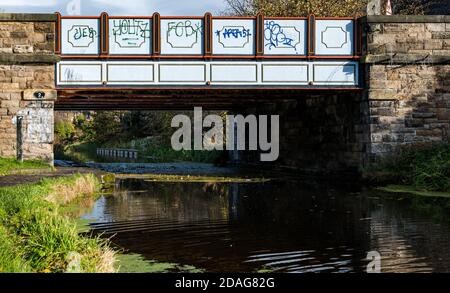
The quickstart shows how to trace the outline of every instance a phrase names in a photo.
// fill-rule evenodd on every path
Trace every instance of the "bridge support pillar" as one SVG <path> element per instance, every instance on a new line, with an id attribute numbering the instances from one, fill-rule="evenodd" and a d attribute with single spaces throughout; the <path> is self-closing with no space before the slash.
<path id="1" fill-rule="evenodd" d="M 427 147 L 434 144 L 450 141 L 450 35 L 450 16 L 433 16 L 397 15 L 393 16 L 367 16 L 367 54 L 364 59 L 367 85 L 367 99 L 371 110 L 367 114 L 370 130 L 370 137 L 368 151 L 372 161 L 376 162 L 392 155 L 402 148 L 417 147 Z"/>
<path id="2" fill-rule="evenodd" d="M 16 157 L 26 159 L 40 159 L 52 164 L 53 162 L 54 102 L 56 98 L 54 65 L 58 60 L 54 53 L 55 27 L 56 16 L 52 14 L 0 14 L 0 157 Z"/>

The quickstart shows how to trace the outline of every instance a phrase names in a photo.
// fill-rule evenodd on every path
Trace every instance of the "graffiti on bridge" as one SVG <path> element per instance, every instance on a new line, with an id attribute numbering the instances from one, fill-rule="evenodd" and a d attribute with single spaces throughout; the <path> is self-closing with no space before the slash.
<path id="1" fill-rule="evenodd" d="M 87 25 L 73 25 L 71 29 L 69 30 L 68 31 L 68 43 L 69 43 L 74 47 L 79 47 L 77 48 L 85 47 L 89 47 L 94 41 L 94 40 L 98 35 L 97 30 Z"/>
<path id="2" fill-rule="evenodd" d="M 140 48 L 151 36 L 150 21 L 145 19 L 114 19 L 112 22 L 112 34 L 116 43 L 123 48 Z"/>
<path id="3" fill-rule="evenodd" d="M 202 24 L 200 20 L 196 21 L 188 20 L 181 21 L 174 21 L 168 22 L 167 27 L 167 43 L 173 48 L 191 48 L 201 40 L 202 32 L 203 34 Z"/>
<path id="4" fill-rule="evenodd" d="M 225 26 L 220 30 L 216 30 L 216 34 L 218 38 L 218 42 L 225 48 L 244 48 L 250 41 L 250 37 L 252 37 L 252 33 L 251 30 L 246 28 L 242 26 Z"/>
<path id="5" fill-rule="evenodd" d="M 275 47 L 275 48 L 280 47 L 287 47 L 294 48 L 295 50 L 295 46 L 294 39 L 287 36 L 283 28 L 279 24 L 274 21 L 266 21 L 265 24 L 264 36 L 266 41 L 267 41 L 265 45 L 270 50 Z"/>
<path id="6" fill-rule="evenodd" d="M 217 31 L 216 33 L 219 37 L 222 33 L 222 35 L 224 39 L 231 38 L 236 38 L 234 39 L 243 38 L 247 38 L 252 35 L 250 31 L 250 29 L 246 29 L 243 27 L 225 27 L 227 28 L 223 28 L 221 31 Z"/>

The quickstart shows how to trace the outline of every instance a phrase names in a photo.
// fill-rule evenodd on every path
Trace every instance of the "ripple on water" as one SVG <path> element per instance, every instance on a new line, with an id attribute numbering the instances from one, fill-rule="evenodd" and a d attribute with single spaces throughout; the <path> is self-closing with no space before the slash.
<path id="1" fill-rule="evenodd" d="M 111 238 L 114 243 L 130 252 L 139 254 L 148 259 L 193 265 L 211 272 L 249 272 L 264 269 L 270 271 L 294 273 L 317 272 L 364 272 L 368 263 L 366 256 L 369 251 L 378 251 L 381 255 L 382 272 L 450 272 L 450 231 L 448 221 L 435 221 L 436 215 L 429 215 L 417 210 L 417 203 L 410 200 L 397 201 L 362 191 L 356 196 L 350 192 L 336 189 L 329 191 L 326 186 L 317 186 L 301 182 L 281 181 L 248 185 L 239 183 L 205 183 L 155 182 L 125 179 L 117 185 L 114 195 L 100 198 L 91 212 L 83 217 L 90 220 L 92 230 Z"/>

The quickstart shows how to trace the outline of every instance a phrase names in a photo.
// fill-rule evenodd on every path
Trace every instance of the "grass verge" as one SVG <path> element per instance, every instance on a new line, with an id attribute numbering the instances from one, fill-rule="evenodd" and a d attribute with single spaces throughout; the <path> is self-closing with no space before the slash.
<path id="1" fill-rule="evenodd" d="M 382 187 L 378 187 L 377 190 L 380 190 L 385 192 L 403 194 L 403 193 L 429 197 L 435 197 L 450 198 L 450 192 L 427 191 L 424 191 L 416 190 L 413 186 L 395 185 L 389 185 Z"/>
<path id="2" fill-rule="evenodd" d="M 22 173 L 22 172 L 26 173 L 26 171 L 38 169 L 46 169 L 51 170 L 51 167 L 47 164 L 41 161 L 37 160 L 32 160 L 28 161 L 20 162 L 15 159 L 11 158 L 0 158 L 0 176 L 8 175 L 13 173 L 17 174 L 18 173 Z"/>
<path id="3" fill-rule="evenodd" d="M 52 179 L 44 179 L 39 183 L 0 188 L 0 272 L 114 272 L 115 253 L 108 247 L 107 241 L 100 238 L 89 238 L 79 235 L 75 221 L 64 215 L 61 211 L 62 206 L 78 198 L 91 196 L 99 189 L 98 179 L 92 174 L 77 175 Z"/>

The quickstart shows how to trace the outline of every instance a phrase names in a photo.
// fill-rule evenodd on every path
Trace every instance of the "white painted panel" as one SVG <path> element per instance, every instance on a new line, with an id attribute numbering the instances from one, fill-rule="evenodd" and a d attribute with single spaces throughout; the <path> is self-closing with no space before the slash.
<path id="1" fill-rule="evenodd" d="M 352 20 L 316 20 L 316 34 L 315 39 L 316 41 L 315 45 L 316 55 L 353 55 L 354 49 L 354 26 Z"/>
<path id="2" fill-rule="evenodd" d="M 314 83 L 337 84 L 356 84 L 357 78 L 357 64 L 354 62 L 343 64 L 313 64 L 314 72 Z"/>
<path id="3" fill-rule="evenodd" d="M 280 20 L 267 18 L 264 23 L 264 54 L 269 55 L 306 55 L 306 41 L 307 39 L 306 20 Z"/>
<path id="4" fill-rule="evenodd" d="M 199 55 L 203 54 L 203 23 L 202 19 L 161 19 L 161 55 Z"/>
<path id="5" fill-rule="evenodd" d="M 100 49 L 99 44 L 99 19 L 61 19 L 61 50 L 62 54 L 91 55 L 95 55 L 99 54 Z"/>
<path id="6" fill-rule="evenodd" d="M 255 21 L 251 19 L 213 19 L 212 24 L 212 33 L 213 31 L 212 44 L 213 54 L 218 55 L 252 55 L 255 51 Z"/>
<path id="7" fill-rule="evenodd" d="M 123 19 L 109 19 L 109 50 L 110 54 L 129 55 L 133 54 L 140 55 L 151 55 L 151 38 L 152 34 L 151 27 L 151 19 L 135 19 L 125 18 Z"/>
<path id="8" fill-rule="evenodd" d="M 140 83 L 144 82 L 148 83 L 154 81 L 154 66 L 151 62 L 145 63 L 115 63 L 107 63 L 107 82 L 128 83 Z"/>
<path id="9" fill-rule="evenodd" d="M 257 82 L 257 64 L 211 64 L 211 82 L 241 83 L 242 82 Z"/>
<path id="10" fill-rule="evenodd" d="M 274 83 L 274 82 L 278 83 L 291 82 L 308 83 L 308 65 L 306 64 L 301 65 L 285 64 L 262 64 L 262 82 Z"/>
<path id="11" fill-rule="evenodd" d="M 72 63 L 59 63 L 58 68 L 58 81 L 61 83 L 68 83 L 72 84 L 76 83 L 83 84 L 93 84 L 102 83 L 102 64 L 99 62 L 91 63 L 83 62 L 85 63 L 77 62 L 79 63 L 74 62 Z"/>
<path id="12" fill-rule="evenodd" d="M 159 64 L 159 81 L 162 82 L 206 82 L 206 64 L 191 64 Z"/>
<path id="13" fill-rule="evenodd" d="M 212 85 L 275 85 L 279 86 L 288 85 L 306 85 L 311 81 L 316 85 L 324 86 L 347 85 L 358 85 L 358 62 L 350 61 L 265 61 L 261 62 L 247 61 L 217 61 L 213 62 L 203 61 L 118 61 L 60 61 L 57 66 L 57 84 L 61 86 L 68 85 L 102 85 L 106 86 L 123 85 L 135 86 L 152 84 L 157 85 L 175 85 L 179 86 L 204 85 L 210 80 Z"/>

